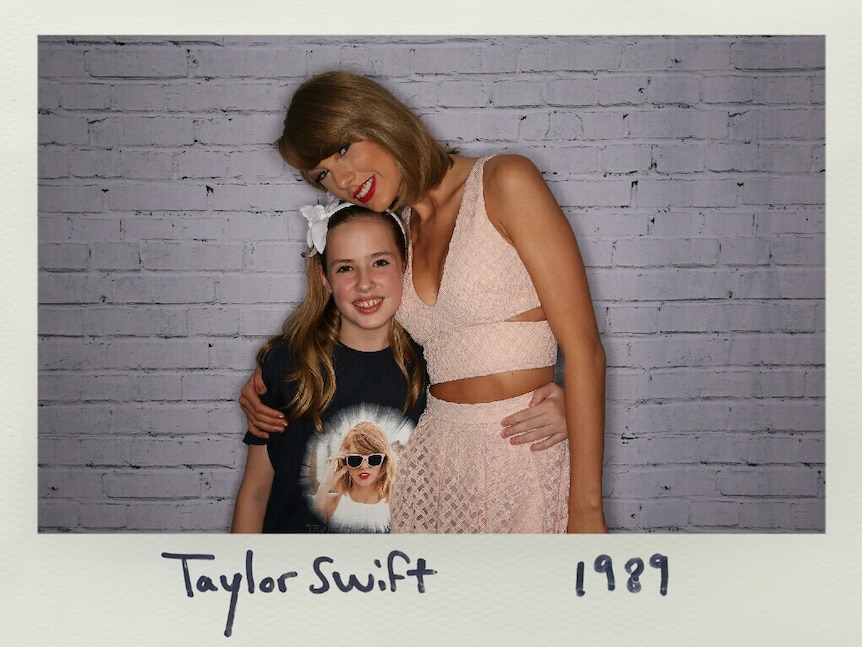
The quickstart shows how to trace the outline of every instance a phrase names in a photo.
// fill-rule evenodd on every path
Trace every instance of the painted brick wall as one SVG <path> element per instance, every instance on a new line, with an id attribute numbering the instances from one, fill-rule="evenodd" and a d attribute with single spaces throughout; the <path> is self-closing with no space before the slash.
<path id="1" fill-rule="evenodd" d="M 318 196 L 281 162 L 273 148 L 291 90 L 309 74 L 339 67 L 378 78 L 421 115 L 440 139 L 467 154 L 509 151 L 528 155 L 539 165 L 580 240 L 608 358 L 605 495 L 610 529 L 628 532 L 807 532 L 824 530 L 824 213 L 825 207 L 824 38 L 814 37 L 227 38 L 44 38 L 39 39 L 39 529 L 46 531 L 226 531 L 244 460 L 243 421 L 236 399 L 261 341 L 274 332 L 302 294 L 300 255 L 305 231 L 296 209 Z"/>

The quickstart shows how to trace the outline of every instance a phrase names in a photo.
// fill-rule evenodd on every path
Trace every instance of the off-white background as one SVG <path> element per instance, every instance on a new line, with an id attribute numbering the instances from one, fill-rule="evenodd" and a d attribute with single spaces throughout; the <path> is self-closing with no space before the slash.
<path id="1" fill-rule="evenodd" d="M 305 289 L 300 254 L 306 235 L 298 206 L 322 198 L 281 161 L 273 147 L 291 91 L 303 78 L 329 68 L 375 75 L 423 117 L 437 137 L 470 156 L 502 151 L 527 154 L 540 167 L 580 240 L 608 360 L 605 493 L 608 527 L 617 532 L 811 532 L 825 529 L 824 358 L 825 42 L 824 37 L 341 37 L 57 37 L 39 39 L 39 528 L 48 531 L 226 531 L 244 462 L 243 420 L 235 400 L 261 342 L 278 329 Z"/>
<path id="2" fill-rule="evenodd" d="M 858 283 L 854 251 L 859 241 L 854 206 L 856 128 L 852 108 L 858 102 L 856 33 L 860 25 L 858 11 L 841 3 L 725 3 L 688 8 L 675 3 L 611 2 L 587 6 L 536 2 L 527 7 L 496 5 L 493 13 L 480 4 L 412 8 L 409 19 L 400 8 L 375 1 L 356 8 L 327 5 L 278 11 L 252 3 L 226 6 L 156 3 L 147 14 L 131 15 L 126 7 L 83 2 L 71 7 L 42 3 L 38 16 L 32 5 L 9 12 L 11 28 L 3 41 L 7 64 L 3 68 L 5 108 L 3 136 L 15 154 L 4 156 L 2 177 L 11 212 L 32 215 L 32 222 L 14 216 L 3 220 L 2 290 L 7 316 L 3 318 L 3 356 L 14 369 L 3 379 L 11 416 L 2 422 L 9 443 L 4 453 L 3 544 L 7 554 L 7 584 L 2 595 L 9 635 L 23 644 L 108 644 L 133 639 L 140 644 L 219 643 L 225 608 L 221 598 L 190 606 L 174 569 L 161 566 L 161 550 L 218 553 L 225 570 L 235 568 L 247 547 L 270 562 L 278 563 L 282 554 L 320 554 L 332 547 L 316 538 L 274 543 L 228 536 L 96 535 L 75 536 L 36 533 L 36 404 L 36 349 L 36 118 L 36 34 L 132 31 L 136 33 L 309 30 L 378 33 L 388 24 L 396 31 L 545 31 L 589 33 L 828 33 L 830 202 L 831 220 L 827 239 L 829 312 L 827 344 L 830 490 L 826 535 L 718 536 L 619 535 L 606 537 L 481 538 L 464 545 L 470 538 L 412 538 L 399 544 L 436 558 L 440 567 L 454 566 L 452 585 L 444 613 L 425 614 L 422 606 L 408 600 L 394 607 L 382 598 L 360 608 L 393 620 L 376 635 L 379 643 L 439 644 L 439 637 L 467 644 L 512 644 L 527 639 L 569 645 L 575 637 L 600 642 L 635 639 L 645 644 L 665 644 L 671 639 L 701 644 L 809 644 L 816 640 L 852 645 L 860 626 L 853 601 L 859 574 L 853 549 L 859 526 L 857 461 L 860 457 L 853 404 L 858 384 L 855 374 Z M 677 576 L 685 582 L 674 602 L 611 595 L 595 599 L 588 608 L 574 603 L 569 578 L 577 561 L 605 551 L 619 557 L 658 550 L 675 555 Z M 355 602 L 333 599 L 312 605 L 305 599 L 279 611 L 302 630 L 301 639 L 321 639 L 320 626 L 334 640 L 356 639 L 348 625 L 331 621 L 357 610 Z M 272 616 L 256 615 L 229 642 L 256 645 L 272 638 Z M 495 562 L 526 564 L 515 581 L 477 579 Z M 392 545 L 368 547 L 354 537 L 363 563 Z M 343 559 L 349 545 L 335 546 Z"/>

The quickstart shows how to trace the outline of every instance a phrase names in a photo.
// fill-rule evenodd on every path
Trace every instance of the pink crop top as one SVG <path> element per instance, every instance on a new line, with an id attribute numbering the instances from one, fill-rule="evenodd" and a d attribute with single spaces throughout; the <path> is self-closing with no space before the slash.
<path id="1" fill-rule="evenodd" d="M 477 161 L 468 176 L 444 266 L 437 302 L 432 307 L 421 300 L 414 289 L 412 274 L 412 249 L 408 251 L 403 298 L 396 319 L 424 349 L 431 384 L 516 370 L 554 366 L 557 355 L 557 344 L 547 321 L 529 322 L 509 322 L 505 320 L 533 309 L 541 305 L 530 277 L 515 248 L 504 239 L 488 219 L 483 196 L 483 167 L 487 157 Z"/>

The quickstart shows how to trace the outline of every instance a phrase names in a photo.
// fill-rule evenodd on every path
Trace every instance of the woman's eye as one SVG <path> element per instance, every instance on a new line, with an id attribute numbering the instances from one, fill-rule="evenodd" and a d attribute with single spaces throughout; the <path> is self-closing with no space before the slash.
<path id="1" fill-rule="evenodd" d="M 316 175 L 315 179 L 318 184 L 321 184 L 325 178 L 327 176 L 328 172 L 327 170 L 322 170 Z"/>
<path id="2" fill-rule="evenodd" d="M 346 144 L 339 149 L 339 154 L 342 155 L 346 154 L 350 146 L 350 144 Z"/>

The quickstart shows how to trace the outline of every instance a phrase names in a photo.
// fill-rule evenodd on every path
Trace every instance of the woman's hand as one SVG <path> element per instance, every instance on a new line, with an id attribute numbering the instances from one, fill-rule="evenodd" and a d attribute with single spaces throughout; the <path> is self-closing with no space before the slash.
<path id="1" fill-rule="evenodd" d="M 248 424 L 248 431 L 257 438 L 268 439 L 270 433 L 281 433 L 287 428 L 287 422 L 282 412 L 271 408 L 263 404 L 260 397 L 267 390 L 263 381 L 261 369 L 258 367 L 241 390 L 239 402 L 247 418 Z"/>
<path id="2" fill-rule="evenodd" d="M 333 490 L 335 486 L 338 482 L 348 470 L 346 463 L 339 470 L 338 465 L 339 456 L 331 456 L 327 462 L 321 481 L 318 492 L 328 493 Z"/>
<path id="3" fill-rule="evenodd" d="M 553 382 L 541 387 L 534 392 L 528 408 L 511 415 L 502 421 L 504 428 L 501 434 L 502 438 L 509 438 L 512 445 L 532 443 L 531 450 L 536 451 L 543 450 L 568 439 L 566 421 L 564 390 Z"/>

